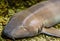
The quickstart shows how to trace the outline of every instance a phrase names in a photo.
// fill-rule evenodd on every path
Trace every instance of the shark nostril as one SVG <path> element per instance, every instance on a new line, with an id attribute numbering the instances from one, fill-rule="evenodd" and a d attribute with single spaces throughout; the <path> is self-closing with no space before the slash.
<path id="1" fill-rule="evenodd" d="M 9 38 L 9 34 L 7 33 L 6 32 L 4 29 L 1 36 L 4 38 Z"/>
<path id="2" fill-rule="evenodd" d="M 7 33 L 4 32 L 6 31 L 3 31 L 1 36 L 3 37 L 1 38 L 8 39 L 13 39 L 11 40 L 15 41 L 15 38 L 10 35 Z"/>
<path id="3" fill-rule="evenodd" d="M 7 37 L 4 31 L 3 31 L 1 36 L 4 38 L 8 38 Z"/>

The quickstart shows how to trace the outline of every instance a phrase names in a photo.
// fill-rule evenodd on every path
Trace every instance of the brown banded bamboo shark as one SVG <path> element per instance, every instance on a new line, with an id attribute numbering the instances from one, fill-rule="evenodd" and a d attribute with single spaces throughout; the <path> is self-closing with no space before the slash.
<path id="1" fill-rule="evenodd" d="M 20 38 L 27 37 L 31 37 L 37 35 L 41 33 L 43 33 L 54 36 L 59 37 L 60 37 L 60 31 L 59 30 L 52 27 L 54 25 L 59 23 L 60 21 L 60 0 L 49 0 L 47 1 L 42 2 L 35 4 L 37 5 L 31 6 L 31 7 L 20 12 L 15 14 L 8 23 L 5 27 L 3 31 L 3 34 L 10 38 L 14 39 L 15 38 Z"/>

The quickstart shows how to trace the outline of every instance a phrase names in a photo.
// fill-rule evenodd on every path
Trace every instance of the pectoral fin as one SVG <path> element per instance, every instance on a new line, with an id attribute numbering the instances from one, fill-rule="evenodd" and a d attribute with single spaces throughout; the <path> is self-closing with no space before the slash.
<path id="1" fill-rule="evenodd" d="M 50 35 L 57 37 L 60 37 L 60 30 L 59 30 L 55 28 L 51 27 L 52 28 L 44 28 L 42 29 L 42 33 L 44 33 Z"/>

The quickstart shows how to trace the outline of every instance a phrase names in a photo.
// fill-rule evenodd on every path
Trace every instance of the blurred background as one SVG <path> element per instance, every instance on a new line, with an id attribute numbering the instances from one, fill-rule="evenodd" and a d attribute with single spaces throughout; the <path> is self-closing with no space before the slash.
<path id="1" fill-rule="evenodd" d="M 0 41 L 12 41 L 9 39 L 5 39 L 1 37 L 1 34 L 4 27 L 9 21 L 9 20 L 13 14 L 14 15 L 16 13 L 28 8 L 31 7 L 31 6 L 43 1 L 47 1 L 45 0 L 0 0 Z M 44 34 L 40 34 L 40 35 L 34 37 L 21 39 L 15 40 L 18 41 L 60 41 L 60 38 L 58 38 L 50 36 Z M 60 24 L 58 24 L 54 26 L 57 30 L 60 26 Z"/>

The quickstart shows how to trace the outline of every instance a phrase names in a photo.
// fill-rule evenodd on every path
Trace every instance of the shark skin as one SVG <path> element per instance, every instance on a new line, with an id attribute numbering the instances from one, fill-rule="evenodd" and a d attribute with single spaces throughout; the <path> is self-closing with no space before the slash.
<path id="1" fill-rule="evenodd" d="M 60 3 L 59 5 L 60 1 L 60 0 L 49 0 L 47 1 L 41 2 L 36 4 L 36 5 L 31 6 L 31 7 L 20 12 L 15 14 L 16 15 L 13 15 L 11 19 L 5 27 L 3 31 L 4 35 L 5 35 L 10 38 L 15 39 L 13 38 L 18 38 L 31 37 L 37 35 L 41 33 L 43 33 L 54 36 L 59 37 L 60 37 L 60 30 L 58 30 L 52 27 L 54 25 L 60 23 Z"/>

